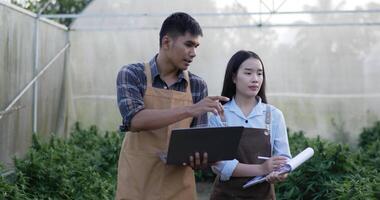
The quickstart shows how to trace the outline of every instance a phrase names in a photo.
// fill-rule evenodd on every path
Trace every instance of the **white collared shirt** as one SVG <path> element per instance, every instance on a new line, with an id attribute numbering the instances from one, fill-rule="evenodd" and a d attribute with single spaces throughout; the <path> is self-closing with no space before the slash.
<path id="1" fill-rule="evenodd" d="M 236 103 L 234 97 L 231 101 L 224 104 L 224 113 L 227 124 L 227 126 L 241 126 L 253 128 L 260 128 L 265 129 L 266 127 L 265 121 L 266 113 L 266 104 L 262 102 L 260 97 L 258 97 L 258 103 L 249 114 L 246 118 L 243 113 Z M 270 130 L 271 137 L 272 155 L 280 156 L 279 155 L 291 158 L 291 155 L 289 147 L 287 131 L 285 122 L 284 117 L 281 111 L 273 106 L 269 104 L 271 112 L 271 123 Z M 232 174 L 238 163 L 238 160 L 234 159 L 235 160 L 221 161 L 216 164 L 217 165 L 212 166 L 212 170 L 217 174 L 220 175 L 220 180 L 224 181 L 229 180 Z M 219 127 L 223 126 L 220 116 L 212 114 L 209 119 L 209 127 Z"/>

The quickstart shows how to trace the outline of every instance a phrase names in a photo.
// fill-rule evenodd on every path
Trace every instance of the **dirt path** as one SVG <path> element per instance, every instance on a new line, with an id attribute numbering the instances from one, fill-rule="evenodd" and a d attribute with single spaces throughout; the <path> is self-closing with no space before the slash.
<path id="1" fill-rule="evenodd" d="M 197 186 L 198 200 L 209 200 L 210 193 L 212 188 L 212 183 L 202 182 L 198 182 L 196 186 Z"/>

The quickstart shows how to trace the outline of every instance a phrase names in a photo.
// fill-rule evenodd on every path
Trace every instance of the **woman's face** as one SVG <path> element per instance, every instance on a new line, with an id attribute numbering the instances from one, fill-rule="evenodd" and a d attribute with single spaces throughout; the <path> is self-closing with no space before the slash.
<path id="1" fill-rule="evenodd" d="M 253 58 L 249 58 L 242 63 L 239 68 L 236 75 L 234 76 L 233 80 L 236 85 L 236 95 L 243 96 L 249 98 L 256 97 L 260 89 L 264 79 L 263 74 L 263 68 L 260 61 L 257 59 Z"/>

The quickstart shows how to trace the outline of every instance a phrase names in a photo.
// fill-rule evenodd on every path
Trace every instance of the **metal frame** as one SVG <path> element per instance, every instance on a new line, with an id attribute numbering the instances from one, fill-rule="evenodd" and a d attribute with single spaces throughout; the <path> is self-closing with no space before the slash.
<path id="1" fill-rule="evenodd" d="M 328 27 L 337 26 L 380 26 L 380 22 L 344 22 L 322 23 L 288 23 L 284 24 L 268 23 L 273 16 L 280 15 L 293 15 L 308 14 L 312 15 L 335 14 L 363 14 L 367 13 L 372 14 L 380 14 L 380 9 L 362 10 L 329 10 L 307 11 L 279 11 L 283 5 L 288 1 L 286 0 L 272 0 L 269 4 L 264 2 L 264 0 L 260 0 L 259 7 L 259 12 L 239 12 L 217 13 L 189 13 L 193 16 L 206 17 L 229 16 L 257 16 L 259 17 L 258 21 L 251 24 L 232 25 L 210 26 L 202 26 L 202 28 L 213 29 L 257 28 L 286 27 L 319 27 L 324 26 Z M 108 13 L 106 14 L 56 14 L 42 15 L 40 16 L 48 19 L 87 18 L 108 18 L 123 17 L 130 18 L 153 17 L 166 17 L 171 13 L 133 13 L 129 14 L 119 13 Z M 103 31 L 104 30 L 155 30 L 161 27 L 126 27 L 93 29 L 91 28 L 78 28 L 73 30 Z M 235 0 L 235 3 L 242 6 L 237 0 Z"/>
<path id="2" fill-rule="evenodd" d="M 234 16 L 259 16 L 259 21 L 252 24 L 235 25 L 231 26 L 226 25 L 218 26 L 202 26 L 203 28 L 212 29 L 227 29 L 277 27 L 284 27 L 288 28 L 295 27 L 314 27 L 359 26 L 380 26 L 380 22 L 363 22 L 321 23 L 298 23 L 278 24 L 268 23 L 273 16 L 280 15 L 291 15 L 308 14 L 312 15 L 333 14 L 380 14 L 380 9 L 362 10 L 329 10 L 307 11 L 279 11 L 281 7 L 285 4 L 287 0 L 282 0 L 278 7 L 275 4 L 275 0 L 271 0 L 273 4 L 269 5 L 262 0 L 260 0 L 259 8 L 259 12 L 240 12 L 218 13 L 190 13 L 191 15 L 201 17 Z M 25 93 L 29 89 L 33 86 L 33 132 L 37 133 L 37 124 L 38 80 L 40 77 L 52 64 L 59 56 L 67 50 L 70 45 L 69 41 L 49 62 L 43 69 L 38 72 L 39 64 L 39 21 L 49 21 L 42 18 L 53 19 L 80 18 L 102 18 L 125 17 L 131 18 L 146 17 L 164 17 L 169 15 L 171 13 L 147 13 L 121 14 L 114 14 L 110 13 L 106 14 L 64 14 L 44 15 L 43 12 L 52 1 L 48 1 L 40 10 L 35 18 L 34 43 L 35 52 L 33 69 L 35 76 L 12 101 L 3 111 L 0 111 L 0 121 L 3 116 L 22 107 L 18 106 L 14 106 L 16 103 Z M 95 31 L 110 30 L 144 30 L 159 29 L 159 27 L 120 27 L 122 28 L 110 29 L 94 29 Z M 11 170 L 0 175 L 2 176 L 7 176 L 15 172 Z M 360 98 L 363 96 L 349 95 L 348 98 Z M 378 98 L 380 94 L 369 95 L 372 97 Z M 80 28 L 79 30 L 90 30 L 92 29 Z M 343 96 L 339 95 L 334 98 L 340 98 Z M 309 94 L 305 95 L 301 95 L 301 97 L 309 96 Z M 264 7 L 267 11 L 262 11 Z M 315 96 L 319 97 L 322 95 L 317 95 Z M 279 94 L 274 94 L 275 96 Z"/>
<path id="3" fill-rule="evenodd" d="M 48 64 L 44 66 L 42 70 L 37 74 L 35 76 L 23 89 L 12 101 L 6 108 L 5 110 L 0 112 L 0 119 L 6 114 L 10 112 L 12 110 L 17 110 L 21 108 L 22 107 L 14 107 L 15 103 L 24 95 L 27 90 L 31 88 L 31 86 L 35 85 L 35 84 L 40 77 L 42 75 L 43 75 L 46 70 L 51 67 L 55 60 L 59 58 L 60 55 L 66 51 L 66 50 L 70 45 L 68 42 L 49 62 Z"/>
<path id="4" fill-rule="evenodd" d="M 51 0 L 49 0 L 49 1 L 45 3 L 41 9 L 40 9 L 35 18 L 34 40 L 34 50 L 35 48 L 34 57 L 34 62 L 33 73 L 35 76 L 38 72 L 39 64 L 39 19 L 42 13 L 47 7 L 51 2 Z M 36 78 L 34 86 L 33 87 L 33 125 L 32 127 L 33 133 L 37 133 L 38 119 L 37 121 L 38 116 L 38 112 L 37 114 L 38 108 L 38 81 Z"/>
<path id="5" fill-rule="evenodd" d="M 37 132 L 37 102 L 38 98 L 37 91 L 37 86 L 38 80 L 52 65 L 64 52 L 68 50 L 70 43 L 67 35 L 67 42 L 63 48 L 51 59 L 49 61 L 42 69 L 43 70 L 38 71 L 39 64 L 38 62 L 39 56 L 38 52 L 39 46 L 38 47 L 39 41 L 39 27 L 38 23 L 41 22 L 48 23 L 66 31 L 68 36 L 68 28 L 52 21 L 41 18 L 43 12 L 51 1 L 45 4 L 41 10 L 36 14 L 30 12 L 22 9 L 17 6 L 11 4 L 5 3 L 0 1 L 0 4 L 11 8 L 17 11 L 35 18 L 34 36 L 33 43 L 35 52 L 34 53 L 34 61 L 33 68 L 34 76 L 32 80 L 25 86 L 4 110 L 0 110 L 0 121 L 5 115 L 14 112 L 26 106 L 14 106 L 28 90 L 33 86 L 33 132 Z M 0 176 L 5 178 L 14 174 L 15 170 L 11 168 L 4 171 L 0 171 Z"/>
<path id="6" fill-rule="evenodd" d="M 20 109 L 25 106 L 15 106 L 18 100 L 33 86 L 33 132 L 36 133 L 37 131 L 37 113 L 38 93 L 37 95 L 38 89 L 38 80 L 43 73 L 50 67 L 59 56 L 67 50 L 70 45 L 69 40 L 67 43 L 48 63 L 48 64 L 43 67 L 42 70 L 38 71 L 39 65 L 38 61 L 39 59 L 39 27 L 38 23 L 41 21 L 47 22 L 41 17 L 43 12 L 52 1 L 48 1 L 39 11 L 36 16 L 31 16 L 35 18 L 34 39 L 33 43 L 34 45 L 34 63 L 33 68 L 34 76 L 32 80 L 27 84 L 11 102 L 5 109 L 0 111 L 0 120 L 7 114 Z M 9 6 L 17 10 L 18 10 L 17 6 Z M 63 26 L 56 24 L 61 28 Z"/>
<path id="7" fill-rule="evenodd" d="M 281 15 L 304 14 L 345 14 L 368 13 L 380 13 L 380 9 L 372 9 L 370 10 L 330 10 L 308 11 L 283 11 L 253 12 L 237 12 L 215 13 L 188 13 L 194 16 L 208 17 L 219 16 L 240 16 L 263 15 Z M 135 17 L 133 18 L 142 17 L 165 17 L 172 13 L 145 13 L 123 14 L 124 13 L 117 14 L 110 13 L 106 14 L 44 14 L 40 16 L 42 17 L 50 19 L 56 19 L 79 18 L 103 18 L 124 17 Z"/>

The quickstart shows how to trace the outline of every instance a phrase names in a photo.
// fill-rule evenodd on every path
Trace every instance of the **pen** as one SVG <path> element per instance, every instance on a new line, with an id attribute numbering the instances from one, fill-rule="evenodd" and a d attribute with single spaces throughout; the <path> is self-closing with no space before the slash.
<path id="1" fill-rule="evenodd" d="M 258 156 L 258 159 L 266 160 L 270 159 L 270 157 L 260 156 Z"/>

